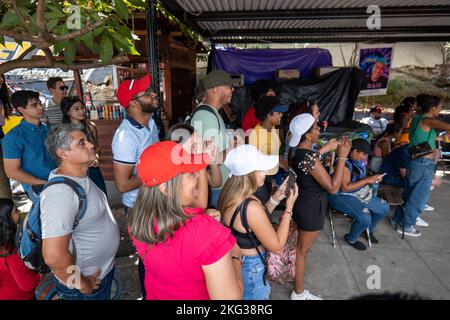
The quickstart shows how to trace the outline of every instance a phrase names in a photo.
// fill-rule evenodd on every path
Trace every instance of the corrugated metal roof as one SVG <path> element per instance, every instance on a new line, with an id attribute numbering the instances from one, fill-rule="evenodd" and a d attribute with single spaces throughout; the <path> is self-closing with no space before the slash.
<path id="1" fill-rule="evenodd" d="M 211 41 L 216 42 L 237 40 L 241 42 L 270 41 L 275 42 L 279 41 L 286 42 L 289 38 L 294 42 L 300 42 L 305 39 L 311 42 L 315 39 L 322 41 L 335 41 L 342 39 L 361 41 L 368 39 L 377 40 L 403 41 L 405 38 L 409 41 L 450 41 L 450 0 L 377 0 L 376 4 L 381 8 L 381 30 L 369 30 L 366 24 L 367 18 L 371 15 L 366 12 L 368 6 L 373 4 L 374 0 L 228 0 L 159 0 L 163 5 Z"/>
<path id="2" fill-rule="evenodd" d="M 362 8 L 375 4 L 381 7 L 390 7 L 403 6 L 407 7 L 418 6 L 432 6 L 449 5 L 449 0 L 429 0 L 425 1 L 417 0 L 379 0 L 375 1 L 371 0 L 175 0 L 186 12 L 196 12 L 239 11 L 262 10 L 284 10 L 307 9 L 351 8 Z"/>

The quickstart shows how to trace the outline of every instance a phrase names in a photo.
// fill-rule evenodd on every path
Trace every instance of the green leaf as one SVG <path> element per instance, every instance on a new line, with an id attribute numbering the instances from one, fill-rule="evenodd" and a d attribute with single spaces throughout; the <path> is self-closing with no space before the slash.
<path id="1" fill-rule="evenodd" d="M 16 5 L 19 7 L 26 8 L 30 7 L 31 1 L 29 0 L 16 0 Z"/>
<path id="2" fill-rule="evenodd" d="M 128 20 L 128 8 L 126 4 L 125 4 L 123 0 L 115 0 L 115 8 L 116 12 L 119 16 L 125 20 Z"/>
<path id="3" fill-rule="evenodd" d="M 75 59 L 76 49 L 76 43 L 73 41 L 69 41 L 69 42 L 65 48 L 64 51 L 64 60 L 67 65 L 72 65 Z"/>
<path id="4" fill-rule="evenodd" d="M 118 33 L 124 37 L 130 39 L 132 38 L 131 29 L 124 25 L 120 25 L 117 29 Z"/>
<path id="5" fill-rule="evenodd" d="M 101 61 L 104 66 L 108 65 L 113 56 L 113 44 L 111 38 L 105 33 L 103 33 L 100 39 L 100 49 L 99 53 Z"/>
<path id="6" fill-rule="evenodd" d="M 20 18 L 11 10 L 9 10 L 3 17 L 1 24 L 1 26 L 6 28 L 15 26 L 20 23 Z"/>
<path id="7" fill-rule="evenodd" d="M 147 2 L 144 0 L 128 0 L 128 2 L 129 2 L 133 5 L 139 7 L 145 7 L 147 6 Z"/>
<path id="8" fill-rule="evenodd" d="M 54 19 L 60 19 L 64 17 L 66 17 L 66 15 L 60 8 L 53 6 L 48 6 L 47 4 L 47 8 L 50 8 L 50 11 L 45 12 L 44 16 L 47 20 Z"/>
<path id="9" fill-rule="evenodd" d="M 5 46 L 5 41 L 4 36 L 0 34 L 0 44 L 3 46 Z"/>
<path id="10" fill-rule="evenodd" d="M 61 41 L 55 42 L 54 47 L 54 53 L 57 54 L 64 50 L 68 45 L 68 41 L 67 40 L 65 41 Z"/>
<path id="11" fill-rule="evenodd" d="M 59 19 L 52 19 L 54 20 L 50 20 L 47 25 L 47 27 L 48 31 L 52 31 L 58 24 L 59 23 Z"/>
<path id="12" fill-rule="evenodd" d="M 130 40 L 126 38 L 122 37 L 122 36 L 116 33 L 110 33 L 114 41 L 113 43 L 115 47 L 119 50 L 124 51 L 122 52 L 129 53 L 130 51 L 130 47 L 133 46 Z"/>
<path id="13" fill-rule="evenodd" d="M 96 38 L 100 36 L 103 32 L 106 29 L 104 28 L 106 27 L 102 26 L 98 28 L 96 28 L 93 32 L 93 34 L 92 34 L 94 38 Z"/>
<path id="14" fill-rule="evenodd" d="M 99 53 L 98 43 L 94 42 L 94 38 L 92 34 L 92 32 L 88 32 L 80 37 L 80 39 L 84 45 L 94 53 Z"/>

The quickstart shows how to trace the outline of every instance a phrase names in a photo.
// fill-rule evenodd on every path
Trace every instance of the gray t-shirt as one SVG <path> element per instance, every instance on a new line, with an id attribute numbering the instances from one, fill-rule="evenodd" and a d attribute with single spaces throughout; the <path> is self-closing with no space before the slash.
<path id="1" fill-rule="evenodd" d="M 75 263 L 80 269 L 82 274 L 86 276 L 90 275 L 101 269 L 100 280 L 114 268 L 115 256 L 119 246 L 120 236 L 118 225 L 110 209 L 105 195 L 88 177 L 82 178 L 66 176 L 79 184 L 85 191 L 87 195 L 87 208 L 84 216 L 79 222 L 78 226 L 73 230 L 74 219 L 78 211 L 79 202 L 77 194 L 66 184 L 57 184 L 49 187 L 42 192 L 40 204 L 42 229 L 42 239 L 65 236 L 71 234 L 69 250 L 75 257 Z M 57 169 L 50 173 L 49 179 L 60 175 L 54 173 Z"/>

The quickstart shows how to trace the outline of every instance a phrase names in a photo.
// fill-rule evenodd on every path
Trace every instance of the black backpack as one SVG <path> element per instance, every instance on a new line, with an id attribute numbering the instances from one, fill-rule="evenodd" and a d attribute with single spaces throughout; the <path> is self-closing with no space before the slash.
<path id="1" fill-rule="evenodd" d="M 216 112 L 214 112 L 213 108 L 207 105 L 203 104 L 198 106 L 197 106 L 191 115 L 185 120 L 185 124 L 192 126 L 191 121 L 194 116 L 196 112 L 201 111 L 206 111 L 213 114 L 216 118 L 218 123 L 218 128 L 220 132 L 221 127 L 219 118 L 217 116 Z"/>

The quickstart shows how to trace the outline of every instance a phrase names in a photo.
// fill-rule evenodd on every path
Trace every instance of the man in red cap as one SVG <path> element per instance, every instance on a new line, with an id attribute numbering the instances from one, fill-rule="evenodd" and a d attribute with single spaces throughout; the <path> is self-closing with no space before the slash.
<path id="1" fill-rule="evenodd" d="M 389 122 L 386 118 L 382 118 L 382 112 L 383 112 L 382 108 L 380 104 L 377 104 L 370 109 L 370 117 L 363 118 L 360 122 L 367 124 L 372 128 L 374 134 L 374 138 L 384 133 Z"/>
<path id="2" fill-rule="evenodd" d="M 115 133 L 112 144 L 114 180 L 118 192 L 122 193 L 122 201 L 125 212 L 128 213 L 129 208 L 133 207 L 135 200 L 136 200 L 141 182 L 136 171 L 136 166 L 143 151 L 149 146 L 159 141 L 158 130 L 155 122 L 152 117 L 153 113 L 158 109 L 158 102 L 156 94 L 150 90 L 151 78 L 149 74 L 141 79 L 124 80 L 118 87 L 116 95 L 122 107 L 126 109 L 127 115 Z M 143 277 L 145 273 L 141 261 L 139 261 L 139 271 L 143 298 L 145 299 L 144 281 Z"/>

